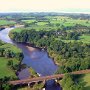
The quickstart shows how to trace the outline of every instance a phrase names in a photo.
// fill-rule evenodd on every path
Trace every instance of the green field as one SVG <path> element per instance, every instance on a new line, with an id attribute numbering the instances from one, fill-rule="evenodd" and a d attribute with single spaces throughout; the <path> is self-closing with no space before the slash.
<path id="1" fill-rule="evenodd" d="M 81 41 L 84 43 L 90 43 L 90 35 L 83 35 L 78 38 L 80 38 L 80 42 Z"/>
<path id="2" fill-rule="evenodd" d="M 18 32 L 18 33 L 22 31 L 23 30 L 25 29 L 22 28 L 16 28 L 11 31 L 12 32 Z"/>
<path id="3" fill-rule="evenodd" d="M 15 64 L 18 64 L 19 63 L 18 60 L 14 59 L 10 58 L 12 59 L 9 58 L 9 59 L 2 57 L 0 57 L 0 78 L 2 78 L 6 76 L 6 77 L 10 77 L 8 76 L 12 77 L 16 77 L 15 72 L 7 66 L 7 64 L 9 60 L 13 60 L 14 65 Z"/>
<path id="4" fill-rule="evenodd" d="M 73 19 L 69 17 L 65 16 L 46 16 L 45 19 L 46 17 L 46 21 L 41 20 L 41 21 L 36 20 L 35 18 L 30 20 L 31 19 L 27 20 L 20 20 L 24 23 L 26 23 L 30 24 L 29 30 L 30 29 L 34 29 L 38 31 L 41 30 L 47 30 L 45 31 L 53 30 L 57 30 L 58 28 L 62 28 L 62 26 L 66 27 L 69 26 L 76 26 L 74 25 L 79 24 L 84 26 L 88 26 L 89 28 L 90 25 L 90 21 L 86 19 L 86 20 L 81 19 L 83 20 L 79 19 Z M 15 31 L 19 32 L 19 30 L 22 31 L 19 29 Z"/>
<path id="5" fill-rule="evenodd" d="M 0 20 L 0 26 L 7 25 L 11 25 L 16 23 L 13 21 L 4 20 Z"/>
<path id="6" fill-rule="evenodd" d="M 71 17 L 61 16 L 51 16 L 53 17 L 48 16 L 45 18 L 49 19 L 50 23 L 55 24 L 59 23 L 60 25 L 69 26 L 73 26 L 77 24 L 83 25 L 86 26 L 90 26 L 90 21 L 88 20 L 75 19 L 69 18 Z"/>
<path id="7" fill-rule="evenodd" d="M 37 25 L 45 25 L 49 23 L 47 22 L 42 22 L 44 21 L 40 22 L 37 22 Z"/>
<path id="8" fill-rule="evenodd" d="M 28 30 L 35 29 L 36 31 L 45 30 L 45 31 L 56 30 L 58 28 L 56 26 L 52 28 L 51 26 L 39 25 L 38 26 L 36 25 L 37 26 L 32 25 L 31 27 L 23 28 L 16 28 L 11 31 L 12 32 L 18 32 L 18 33 L 22 31 L 23 30 Z"/>
<path id="9" fill-rule="evenodd" d="M 28 24 L 35 22 L 37 20 L 20 20 L 25 23 L 30 23 Z"/>
<path id="10" fill-rule="evenodd" d="M 7 44 L 9 43 L 5 44 L 1 46 L 0 47 L 1 48 L 5 48 L 5 50 L 10 50 L 16 53 L 22 52 L 21 51 L 21 50 L 15 46 L 11 44 Z"/>
<path id="11" fill-rule="evenodd" d="M 12 60 L 13 61 L 13 65 L 17 65 L 16 64 L 18 65 L 20 61 L 18 59 L 14 58 L 12 58 L 0 57 L 0 78 L 2 78 L 6 76 L 9 77 L 9 76 L 12 77 L 16 77 L 14 70 L 13 70 L 7 65 L 8 61 Z M 0 46 L 1 50 L 3 48 L 6 50 L 4 51 L 10 50 L 15 53 L 16 53 L 16 54 L 21 52 L 21 50 L 15 46 L 10 44 L 4 43 L 2 43 L 4 44 Z"/>
<path id="12" fill-rule="evenodd" d="M 88 34 L 89 35 L 85 35 L 79 36 L 79 40 L 62 40 L 63 42 L 67 43 L 77 41 L 77 42 L 81 42 L 85 43 L 90 44 L 90 35 Z M 61 40 L 59 37 L 57 38 L 55 39 L 57 40 Z"/>

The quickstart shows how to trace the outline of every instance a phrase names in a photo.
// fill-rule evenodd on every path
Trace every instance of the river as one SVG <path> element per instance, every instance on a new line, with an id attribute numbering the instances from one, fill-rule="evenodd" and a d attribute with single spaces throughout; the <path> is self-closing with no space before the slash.
<path id="1" fill-rule="evenodd" d="M 0 39 L 5 42 L 8 43 L 10 43 L 14 45 L 18 45 L 16 46 L 19 47 L 22 51 L 24 55 L 24 57 L 22 61 L 22 63 L 27 65 L 28 67 L 32 67 L 40 76 L 44 76 L 51 75 L 55 73 L 57 69 L 57 66 L 53 61 L 48 55 L 46 51 L 36 49 L 36 48 L 25 46 L 27 45 L 13 43 L 13 42 L 9 37 L 8 35 L 11 30 L 15 28 L 7 28 L 1 31 L 0 32 Z M 30 75 L 29 70 L 28 72 L 28 68 L 25 69 L 20 72 L 19 73 L 18 77 L 20 78 L 18 79 L 25 79 L 29 77 Z M 47 90 L 61 90 L 59 88 L 57 89 L 50 89 L 48 86 L 47 88 L 49 88 L 49 89 L 46 89 Z M 51 81 L 47 82 L 48 83 Z"/>

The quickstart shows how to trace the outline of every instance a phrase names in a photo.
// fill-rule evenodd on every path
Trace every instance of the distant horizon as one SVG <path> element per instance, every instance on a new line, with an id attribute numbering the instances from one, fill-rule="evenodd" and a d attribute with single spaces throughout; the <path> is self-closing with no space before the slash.
<path id="1" fill-rule="evenodd" d="M 25 11 L 27 12 L 23 11 L 11 11 L 7 12 L 0 12 L 0 14 L 4 14 L 7 13 L 5 14 L 10 13 L 62 13 L 65 14 L 63 13 L 67 14 L 65 13 L 70 14 L 90 14 L 90 12 L 68 12 L 62 11 L 62 12 L 50 11 Z"/>
<path id="2" fill-rule="evenodd" d="M 23 12 L 21 13 L 26 12 L 24 13 L 33 12 L 51 12 L 66 13 L 79 13 L 90 14 L 90 0 L 77 0 L 79 1 L 71 0 L 0 0 L 0 13 L 13 13 L 18 12 L 16 13 Z"/>

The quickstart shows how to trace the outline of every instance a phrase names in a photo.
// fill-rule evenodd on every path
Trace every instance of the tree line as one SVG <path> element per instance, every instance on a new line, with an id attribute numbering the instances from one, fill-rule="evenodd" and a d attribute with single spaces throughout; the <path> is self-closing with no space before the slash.
<path id="1" fill-rule="evenodd" d="M 23 56 L 22 52 L 18 52 L 16 53 L 12 50 L 6 48 L 8 47 L 4 48 L 6 47 L 0 47 L 0 57 L 2 57 L 7 58 L 8 62 L 7 63 L 7 67 L 8 67 L 14 71 L 16 74 L 17 70 L 21 69 L 20 68 L 20 65 L 23 58 Z M 15 77 L 11 77 L 13 76 L 7 77 L 7 74 L 5 77 L 1 78 L 0 79 L 0 90 L 12 90 L 13 86 L 8 84 L 7 82 L 10 80 L 15 80 L 19 78 Z M 1 41 L 0 42 L 0 46 L 6 45 L 7 44 Z M 19 61 L 17 64 L 16 63 L 15 65 L 13 60 L 16 59 Z M 1 58 L 0 60 L 2 60 Z M 9 59 L 11 60 L 8 60 Z"/>
<path id="2" fill-rule="evenodd" d="M 12 32 L 10 33 L 10 37 L 16 42 L 20 42 L 29 43 L 34 45 L 38 47 L 47 48 L 47 50 L 49 54 L 55 61 L 56 62 L 57 62 L 59 67 L 57 73 L 62 73 L 69 72 L 73 71 L 86 69 L 90 68 L 90 46 L 89 44 L 85 44 L 81 42 L 74 42 L 66 43 L 60 40 L 58 40 L 54 39 L 58 36 L 55 33 L 55 31 L 46 31 L 40 30 L 42 31 L 30 30 L 22 30 L 22 31 L 18 33 L 16 32 Z"/>

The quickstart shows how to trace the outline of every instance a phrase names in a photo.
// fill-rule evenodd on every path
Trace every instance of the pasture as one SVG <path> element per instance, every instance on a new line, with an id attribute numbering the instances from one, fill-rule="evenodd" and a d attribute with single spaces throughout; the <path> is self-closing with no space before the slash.
<path id="1" fill-rule="evenodd" d="M 13 58 L 9 59 L 11 58 L 0 57 L 0 78 L 4 78 L 5 76 L 8 77 L 18 77 L 14 74 L 16 73 L 7 65 L 9 60 L 13 60 L 14 65 L 15 64 L 18 64 L 19 63 L 18 60 L 14 59 L 15 58 L 11 59 Z"/>
<path id="2" fill-rule="evenodd" d="M 4 20 L 0 20 L 0 26 L 7 25 L 12 25 L 16 23 L 13 21 Z"/>

